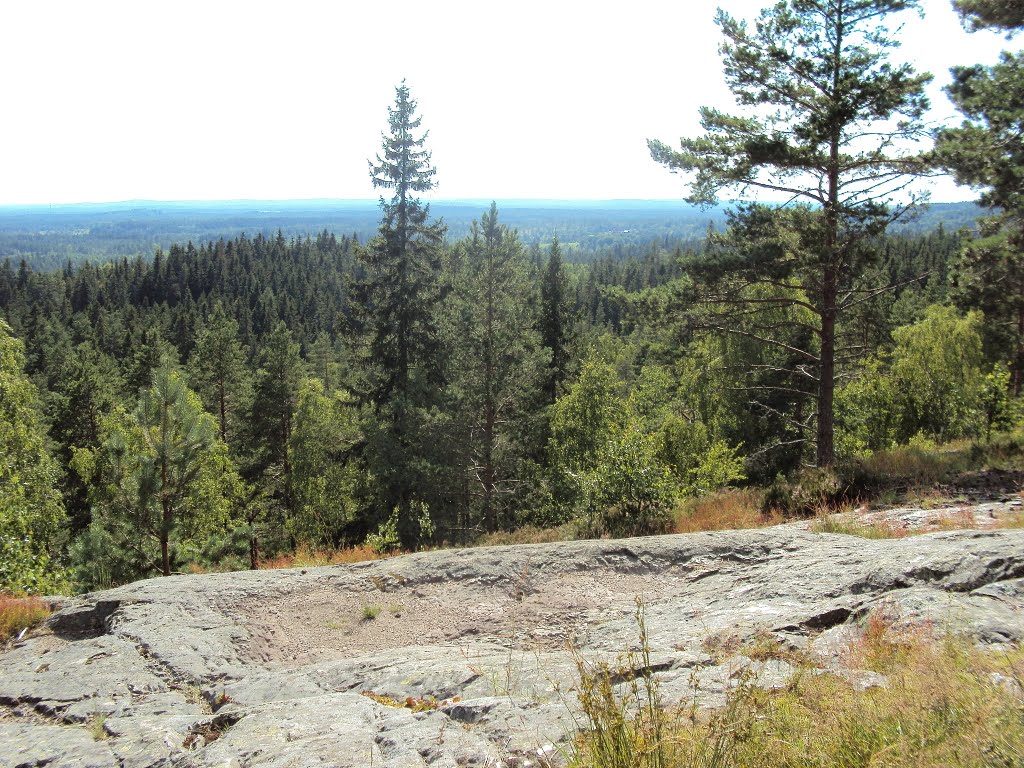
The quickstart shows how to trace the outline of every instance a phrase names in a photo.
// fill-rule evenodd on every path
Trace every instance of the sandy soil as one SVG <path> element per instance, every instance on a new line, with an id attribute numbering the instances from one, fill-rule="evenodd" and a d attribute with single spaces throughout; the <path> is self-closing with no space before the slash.
<path id="1" fill-rule="evenodd" d="M 620 615 L 634 610 L 636 595 L 663 595 L 680 586 L 679 577 L 621 574 L 603 571 L 592 574 L 578 574 L 541 581 L 526 574 L 510 583 L 492 587 L 448 583 L 410 587 L 383 583 L 360 593 L 341 586 L 336 592 L 325 590 L 267 600 L 246 599 L 236 604 L 233 611 L 245 624 L 253 639 L 245 654 L 255 662 L 297 666 L 316 661 L 346 658 L 362 653 L 421 645 L 451 644 L 454 649 L 470 643 L 492 643 L 519 650 L 551 650 L 564 648 L 601 619 L 601 613 Z"/>

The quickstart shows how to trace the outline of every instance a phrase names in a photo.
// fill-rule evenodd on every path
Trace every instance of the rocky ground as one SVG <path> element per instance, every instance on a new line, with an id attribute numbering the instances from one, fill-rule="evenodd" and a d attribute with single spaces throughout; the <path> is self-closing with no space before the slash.
<path id="1" fill-rule="evenodd" d="M 46 625 L 0 654 L 0 765 L 7 766 L 463 766 L 526 766 L 560 762 L 575 724 L 573 648 L 587 660 L 608 659 L 625 682 L 639 673 L 625 652 L 637 646 L 636 599 L 643 600 L 653 663 L 667 700 L 719 705 L 742 667 L 767 686 L 785 680 L 791 670 L 783 660 L 756 662 L 743 655 L 744 642 L 758 636 L 815 655 L 822 666 L 843 669 L 845 645 L 868 613 L 881 609 L 896 620 L 964 630 L 985 644 L 1015 643 L 1024 638 L 1024 530 L 951 530 L 887 540 L 816 533 L 797 524 L 757 530 L 430 552 L 347 566 L 155 579 L 69 601 Z M 995 520 L 1017 511 L 1017 497 L 941 509 Z M 935 510 L 876 511 L 911 527 Z M 870 673 L 843 670 L 866 686 L 874 683 Z"/>

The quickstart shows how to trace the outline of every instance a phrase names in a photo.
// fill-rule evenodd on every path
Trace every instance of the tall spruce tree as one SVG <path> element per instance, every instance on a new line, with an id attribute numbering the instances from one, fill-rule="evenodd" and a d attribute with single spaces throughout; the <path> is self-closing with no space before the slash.
<path id="1" fill-rule="evenodd" d="M 281 524 L 285 526 L 292 509 L 290 489 L 291 471 L 291 445 L 294 415 L 305 372 L 300 353 L 300 345 L 293 340 L 293 335 L 284 323 L 280 321 L 266 340 L 256 378 L 250 423 L 253 434 L 250 443 L 257 449 L 251 471 L 263 475 L 265 490 L 274 502 L 280 505 L 278 517 Z"/>
<path id="2" fill-rule="evenodd" d="M 740 333 L 787 350 L 816 404 L 813 435 L 818 466 L 834 463 L 833 406 L 837 366 L 853 352 L 838 335 L 838 325 L 844 313 L 877 294 L 881 287 L 863 281 L 863 265 L 875 254 L 866 244 L 906 208 L 892 201 L 925 166 L 912 144 L 924 135 L 921 119 L 928 103 L 923 90 L 931 76 L 888 62 L 888 52 L 898 43 L 884 25 L 891 15 L 920 7 L 917 0 L 784 0 L 762 11 L 753 30 L 720 9 L 716 19 L 726 39 L 721 47 L 727 84 L 747 114 L 739 117 L 707 107 L 700 109 L 705 136 L 682 139 L 679 151 L 659 141 L 648 142 L 653 158 L 673 171 L 694 172 L 689 201 L 711 205 L 722 191 L 766 190 L 791 201 L 788 211 L 754 205 L 734 214 L 729 264 L 715 264 L 718 291 L 708 293 L 716 304 L 736 310 L 712 324 L 723 331 Z M 796 338 L 778 336 L 780 307 L 806 314 Z M 758 321 L 759 310 L 768 310 L 771 316 Z M 741 313 L 747 322 L 742 328 L 736 320 Z"/>
<path id="3" fill-rule="evenodd" d="M 541 292 L 540 333 L 543 346 L 549 349 L 551 354 L 546 385 L 548 403 L 554 403 L 558 396 L 561 383 L 566 379 L 569 355 L 570 318 L 567 302 L 567 285 L 558 238 L 552 240 L 551 247 L 542 277 Z"/>
<path id="4" fill-rule="evenodd" d="M 414 496 L 428 486 L 430 443 L 426 427 L 428 410 L 438 402 L 443 377 L 440 356 L 440 338 L 435 312 L 442 295 L 440 275 L 445 227 L 441 222 L 429 222 L 429 207 L 416 195 L 433 189 L 436 170 L 425 147 L 428 132 L 419 132 L 421 117 L 416 114 L 417 105 L 404 81 L 396 89 L 395 105 L 389 108 L 389 132 L 382 134 L 382 151 L 368 164 L 374 187 L 392 191 L 391 200 L 380 199 L 383 215 L 378 234 L 361 253 L 366 275 L 358 290 L 369 336 L 368 385 L 364 394 L 376 414 L 376 423 L 367 429 L 372 471 L 379 481 L 383 518 L 398 510 L 399 532 L 406 546 L 414 545 L 418 530 L 413 511 Z"/>

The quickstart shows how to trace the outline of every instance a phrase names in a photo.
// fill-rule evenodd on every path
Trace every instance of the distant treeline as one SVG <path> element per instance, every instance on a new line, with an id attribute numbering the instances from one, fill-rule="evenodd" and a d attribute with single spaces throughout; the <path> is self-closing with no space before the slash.
<path id="1" fill-rule="evenodd" d="M 41 206 L 0 206 L 0 258 L 23 259 L 37 270 L 51 270 L 84 260 L 99 262 L 123 256 L 152 257 L 156 249 L 190 241 L 197 245 L 240 235 L 271 237 L 280 232 L 287 238 L 313 236 L 327 230 L 366 242 L 378 233 L 379 213 L 377 201 L 311 201 L 158 202 L 154 201 Z M 521 242 L 528 246 L 559 238 L 568 262 L 586 263 L 607 255 L 622 259 L 643 256 L 653 243 L 665 248 L 702 239 L 709 227 L 721 228 L 724 224 L 726 206 L 702 209 L 677 201 L 498 201 L 505 225 L 517 231 Z M 900 224 L 894 229 L 927 233 L 941 224 L 949 231 L 972 226 L 982 211 L 972 202 L 930 205 L 918 218 Z M 431 216 L 445 220 L 449 240 L 461 239 L 487 209 L 491 201 L 439 201 L 431 205 Z"/>

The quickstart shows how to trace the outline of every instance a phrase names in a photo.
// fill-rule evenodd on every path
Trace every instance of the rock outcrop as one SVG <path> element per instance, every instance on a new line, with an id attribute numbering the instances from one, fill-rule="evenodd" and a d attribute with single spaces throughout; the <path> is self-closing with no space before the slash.
<path id="1" fill-rule="evenodd" d="M 825 665 L 843 666 L 843 641 L 873 609 L 896 619 L 964 631 L 985 643 L 1019 642 L 1024 636 L 1024 530 L 955 531 L 891 540 L 871 540 L 781 527 L 760 530 L 431 552 L 348 566 L 159 578 L 71 600 L 39 630 L 0 654 L 0 765 L 7 766 L 424 766 L 526 766 L 558 761 L 574 728 L 576 667 L 569 646 L 585 659 L 616 659 L 623 681 L 639 673 L 623 653 L 637 647 L 636 599 L 642 599 L 653 666 L 666 698 L 712 706 L 722 701 L 738 662 L 756 666 L 763 685 L 786 679 L 785 661 L 754 662 L 718 651 L 770 633 L 780 643 L 817 652 Z"/>

